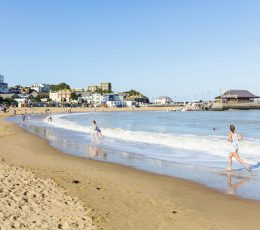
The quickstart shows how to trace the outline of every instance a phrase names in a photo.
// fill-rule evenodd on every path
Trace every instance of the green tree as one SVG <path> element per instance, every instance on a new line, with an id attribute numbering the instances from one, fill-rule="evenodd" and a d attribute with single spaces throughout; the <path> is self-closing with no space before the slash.
<path id="1" fill-rule="evenodd" d="M 67 84 L 63 82 L 57 85 L 51 85 L 50 88 L 53 92 L 54 91 L 66 90 L 70 89 L 70 86 Z"/>
<path id="2" fill-rule="evenodd" d="M 35 102 L 41 102 L 41 97 L 38 95 L 32 99 L 34 103 Z"/>
<path id="3" fill-rule="evenodd" d="M 131 97 L 132 98 L 137 102 L 149 103 L 149 98 L 144 95 L 141 93 L 137 91 L 132 89 L 133 90 L 131 90 L 124 92 L 125 96 L 125 98 Z"/>
<path id="4" fill-rule="evenodd" d="M 18 104 L 19 103 L 12 98 L 8 98 L 2 99 L 4 98 L 0 97 L 0 104 L 4 104 L 10 106 L 10 105 L 14 105 L 17 106 Z"/>
<path id="5" fill-rule="evenodd" d="M 110 90 L 103 90 L 100 88 L 99 88 L 94 92 L 102 94 L 109 93 L 113 92 Z"/>
<path id="6" fill-rule="evenodd" d="M 74 92 L 72 92 L 71 95 L 71 99 L 74 100 L 78 100 L 78 99 L 81 95 L 82 94 L 78 94 L 78 95 Z"/>
<path id="7" fill-rule="evenodd" d="M 129 96 L 143 96 L 143 94 L 141 94 L 141 93 L 137 91 L 132 89 L 133 90 L 130 90 L 123 93 L 127 94 Z"/>

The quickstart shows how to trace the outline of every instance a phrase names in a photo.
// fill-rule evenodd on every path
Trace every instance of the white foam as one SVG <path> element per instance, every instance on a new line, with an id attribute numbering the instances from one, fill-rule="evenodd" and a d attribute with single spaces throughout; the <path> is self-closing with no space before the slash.
<path id="1" fill-rule="evenodd" d="M 124 141 L 151 144 L 160 145 L 171 148 L 178 149 L 207 153 L 211 155 L 221 156 L 225 157 L 229 151 L 229 144 L 224 136 L 216 136 L 210 135 L 206 136 L 194 135 L 181 135 L 170 133 L 157 133 L 153 132 L 137 131 L 125 130 L 118 128 L 106 128 L 101 130 L 105 137 L 123 140 Z M 260 140 L 254 139 L 244 139 L 240 144 L 240 153 L 248 159 L 256 161 L 260 156 Z M 61 118 L 67 115 L 55 115 L 51 124 L 52 126 L 65 129 L 87 133 L 91 133 L 92 127 L 90 126 L 83 126 L 75 122 L 72 122 Z"/>

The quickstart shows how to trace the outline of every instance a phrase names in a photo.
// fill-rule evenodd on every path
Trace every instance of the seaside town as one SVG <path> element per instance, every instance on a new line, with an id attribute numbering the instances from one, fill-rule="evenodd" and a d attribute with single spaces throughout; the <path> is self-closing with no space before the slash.
<path id="1" fill-rule="evenodd" d="M 72 107 L 92 107 L 96 108 L 100 107 L 107 108 L 117 108 L 128 107 L 132 108 L 141 107 L 166 107 L 168 111 L 199 111 L 204 110 L 221 111 L 231 109 L 239 109 L 243 110 L 254 109 L 260 109 L 260 97 L 255 95 L 247 90 L 229 90 L 223 93 L 220 91 L 220 95 L 216 96 L 212 101 L 209 96 L 208 100 L 179 101 L 175 101 L 171 98 L 167 96 L 159 96 L 152 102 L 148 97 L 135 90 L 130 90 L 126 92 L 114 92 L 112 88 L 112 83 L 108 82 L 102 82 L 99 84 L 94 84 L 88 85 L 86 89 L 82 87 L 78 88 L 72 88 L 64 82 L 56 85 L 41 83 L 36 83 L 26 86 L 17 85 L 10 87 L 8 85 L 4 80 L 4 76 L 0 74 L 0 98 L 1 110 L 4 112 L 8 111 L 8 107 Z"/>
<path id="2" fill-rule="evenodd" d="M 228 1 L 224 0 L 182 1 L 58 1 L 2 0 L 0 4 L 1 13 L 0 62 L 0 230 L 26 229 L 41 230 L 232 230 L 260 230 L 260 70 L 258 61 L 260 57 L 260 1 Z"/>

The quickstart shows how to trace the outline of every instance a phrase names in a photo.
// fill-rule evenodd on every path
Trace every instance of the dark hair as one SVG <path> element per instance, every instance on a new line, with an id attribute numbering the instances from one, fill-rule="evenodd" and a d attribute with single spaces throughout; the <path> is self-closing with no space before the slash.
<path id="1" fill-rule="evenodd" d="M 96 124 L 96 122 L 97 121 L 93 120 L 93 123 Z"/>
<path id="2" fill-rule="evenodd" d="M 234 125 L 230 125 L 230 130 L 233 134 L 235 130 L 235 126 Z"/>

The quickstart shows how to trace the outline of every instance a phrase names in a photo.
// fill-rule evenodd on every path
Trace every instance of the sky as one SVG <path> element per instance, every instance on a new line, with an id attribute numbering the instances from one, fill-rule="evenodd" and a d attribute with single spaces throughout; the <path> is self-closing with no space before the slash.
<path id="1" fill-rule="evenodd" d="M 56 84 L 64 81 L 74 87 L 81 87 L 86 88 L 90 84 L 97 84 L 103 81 L 112 82 L 113 90 L 118 91 L 124 91 L 134 89 L 142 92 L 152 100 L 161 95 L 171 96 L 176 101 L 213 98 L 218 95 L 220 90 L 239 89 L 247 89 L 260 96 L 260 0 L 169 0 L 156 1 L 152 0 L 74 0 L 0 0 L 0 74 L 5 75 L 5 81 L 10 85 L 27 85 L 38 82 Z"/>

